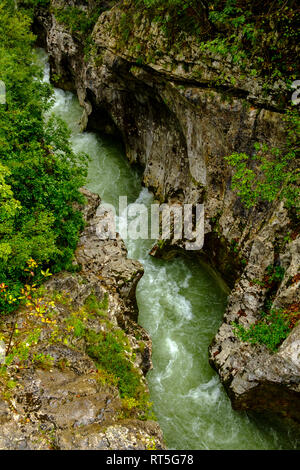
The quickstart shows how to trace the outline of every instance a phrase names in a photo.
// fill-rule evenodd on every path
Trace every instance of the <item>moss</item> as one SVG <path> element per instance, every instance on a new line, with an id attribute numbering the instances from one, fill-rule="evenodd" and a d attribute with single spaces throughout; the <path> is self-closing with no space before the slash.
<path id="1" fill-rule="evenodd" d="M 97 54 L 99 55 L 94 56 L 94 62 L 96 66 L 97 67 L 101 67 L 103 64 L 103 55 L 101 54 Z"/>
<path id="2" fill-rule="evenodd" d="M 247 262 L 241 255 L 236 242 L 230 244 L 224 236 L 220 236 L 218 225 L 219 215 L 217 215 L 213 227 L 213 231 L 205 235 L 205 241 L 203 250 L 205 255 L 207 255 L 207 261 L 211 263 L 214 268 L 222 275 L 229 287 L 233 288 L 236 281 L 242 272 Z"/>

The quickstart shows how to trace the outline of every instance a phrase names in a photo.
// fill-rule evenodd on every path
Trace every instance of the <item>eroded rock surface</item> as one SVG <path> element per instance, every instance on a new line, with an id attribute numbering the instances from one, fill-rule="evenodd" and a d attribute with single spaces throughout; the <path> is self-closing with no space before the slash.
<path id="1" fill-rule="evenodd" d="M 0 448 L 8 450 L 44 450 L 48 449 L 75 450 L 146 450 L 156 444 L 158 448 L 164 448 L 162 433 L 157 423 L 152 421 L 140 421 L 136 419 L 122 419 L 118 417 L 122 410 L 122 404 L 116 389 L 99 383 L 94 368 L 94 364 L 90 361 L 91 372 L 76 373 L 67 369 L 63 371 L 54 367 L 47 371 L 39 369 L 30 369 L 21 374 L 16 392 L 9 405 L 7 401 L 0 400 Z"/>

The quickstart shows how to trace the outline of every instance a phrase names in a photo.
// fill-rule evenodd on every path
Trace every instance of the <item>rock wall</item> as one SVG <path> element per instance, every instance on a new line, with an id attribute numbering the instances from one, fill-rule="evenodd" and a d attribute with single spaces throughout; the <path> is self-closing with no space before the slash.
<path id="1" fill-rule="evenodd" d="M 162 201 L 181 203 L 205 203 L 205 246 L 199 256 L 206 256 L 232 288 L 223 322 L 210 348 L 210 363 L 218 372 L 236 409 L 270 410 L 300 420 L 300 331 L 297 327 L 274 355 L 264 347 L 240 342 L 233 333 L 232 322 L 248 326 L 255 323 L 269 293 L 264 283 L 266 268 L 277 264 L 285 269 L 284 277 L 276 286 L 273 303 L 276 308 L 289 309 L 291 305 L 299 304 L 299 240 L 298 233 L 283 204 L 262 204 L 254 209 L 246 210 L 235 193 L 231 191 L 231 172 L 223 158 L 235 151 L 251 153 L 255 142 L 263 142 L 270 146 L 281 146 L 285 136 L 281 115 L 276 103 L 276 89 L 266 97 L 263 92 L 263 84 L 260 80 L 242 76 L 238 68 L 220 57 L 200 56 L 197 46 L 191 39 L 181 51 L 167 50 L 163 36 L 156 25 L 145 20 L 135 27 L 126 42 L 120 33 L 121 13 L 117 6 L 101 15 L 94 29 L 92 45 L 88 56 L 84 55 L 82 45 L 53 14 L 41 13 L 37 19 L 44 31 L 53 73 L 60 77 L 59 86 L 76 90 L 83 109 L 82 125 L 118 133 L 122 136 L 128 159 L 143 166 L 143 183 Z M 145 64 L 140 62 L 140 48 L 149 57 Z M 219 76 L 227 77 L 220 86 L 218 80 Z M 286 233 L 292 234 L 286 241 Z"/>

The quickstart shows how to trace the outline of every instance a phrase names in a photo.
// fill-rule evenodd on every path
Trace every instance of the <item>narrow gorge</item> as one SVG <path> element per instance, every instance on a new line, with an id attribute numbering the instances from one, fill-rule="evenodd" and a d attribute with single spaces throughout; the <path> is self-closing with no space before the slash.
<path id="1" fill-rule="evenodd" d="M 12 418 L 12 409 L 0 400 L 0 444 L 5 448 L 47 448 L 49 442 L 59 449 L 300 449 L 300 326 L 298 321 L 275 351 L 262 344 L 242 340 L 237 331 L 258 323 L 262 309 L 284 311 L 298 319 L 300 302 L 299 275 L 300 257 L 299 224 L 295 211 L 288 209 L 283 200 L 266 201 L 247 208 L 232 186 L 233 171 L 224 157 L 236 153 L 251 154 L 256 143 L 270 147 L 280 147 L 287 134 L 280 100 L 289 93 L 280 79 L 266 93 L 263 78 L 243 74 L 229 58 L 209 52 L 201 53 L 192 35 L 180 48 L 169 43 L 156 22 L 143 15 L 133 25 L 129 21 L 134 2 L 102 2 L 87 44 L 64 13 L 68 7 L 88 16 L 98 2 L 77 0 L 51 0 L 50 5 L 34 9 L 33 30 L 37 37 L 37 57 L 45 72 L 45 82 L 51 81 L 56 86 L 52 111 L 66 122 L 71 130 L 71 143 L 75 153 L 85 152 L 89 156 L 87 185 L 82 191 L 89 204 L 82 209 L 87 224 L 81 235 L 74 262 L 80 269 L 77 274 L 58 273 L 46 283 L 47 292 L 69 296 L 76 307 L 85 309 L 91 295 L 97 298 L 102 316 L 106 298 L 107 326 L 92 317 L 79 319 L 93 335 L 117 333 L 125 346 L 125 356 L 138 371 L 140 395 L 128 400 L 120 399 L 117 389 L 95 377 L 96 352 L 93 341 L 79 337 L 65 346 L 46 346 L 47 333 L 37 349 L 55 357 L 55 373 L 32 368 L 21 377 L 22 387 L 12 396 L 16 414 L 27 413 L 30 424 Z M 171 205 L 205 204 L 205 234 L 203 250 L 189 252 L 186 240 L 134 240 L 126 237 L 123 213 L 117 213 L 118 237 L 114 240 L 101 241 L 97 237 L 97 225 L 105 213 L 105 203 L 118 207 L 119 196 L 127 196 L 129 204 L 140 203 L 149 208 L 154 201 Z M 70 307 L 66 300 L 57 297 L 56 309 L 61 323 L 69 321 Z M 58 402 L 73 393 L 67 414 Z M 156 421 L 148 409 L 148 387 Z M 39 428 L 41 422 L 51 422 L 43 435 Z M 8 317 L 7 330 L 14 320 Z M 75 332 L 78 325 L 69 323 Z M 79 392 L 75 393 L 76 380 Z"/>

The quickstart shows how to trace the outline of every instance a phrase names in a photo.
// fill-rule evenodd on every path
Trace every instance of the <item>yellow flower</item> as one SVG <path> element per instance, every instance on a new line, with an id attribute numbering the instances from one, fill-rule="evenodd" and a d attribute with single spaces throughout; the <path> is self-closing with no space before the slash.
<path id="1" fill-rule="evenodd" d="M 28 266 L 31 268 L 37 267 L 38 265 L 36 261 L 32 258 L 30 258 L 27 262 Z"/>

